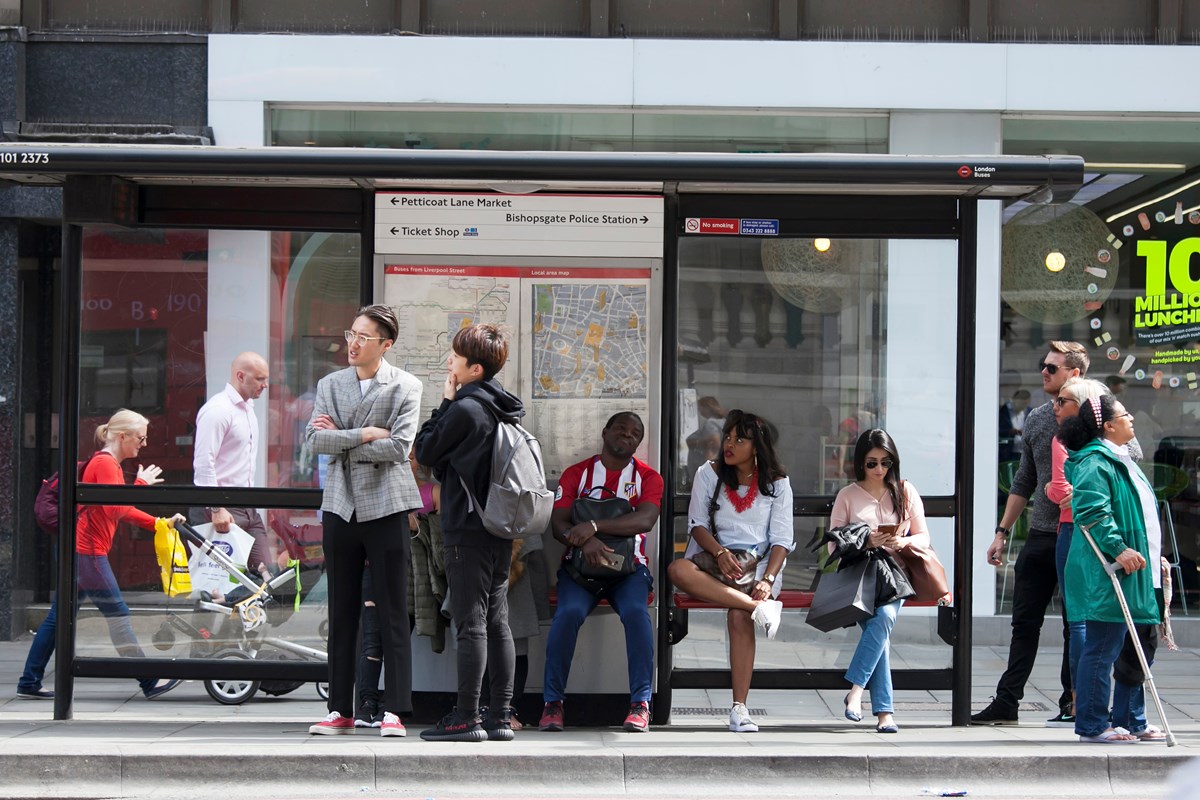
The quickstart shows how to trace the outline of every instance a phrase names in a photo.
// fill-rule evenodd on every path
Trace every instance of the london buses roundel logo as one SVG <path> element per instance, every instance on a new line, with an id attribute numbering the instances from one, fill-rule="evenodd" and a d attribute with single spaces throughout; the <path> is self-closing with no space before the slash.
<path id="1" fill-rule="evenodd" d="M 963 165 L 958 168 L 957 173 L 961 178 L 967 178 L 971 177 L 973 170 L 968 165 Z"/>

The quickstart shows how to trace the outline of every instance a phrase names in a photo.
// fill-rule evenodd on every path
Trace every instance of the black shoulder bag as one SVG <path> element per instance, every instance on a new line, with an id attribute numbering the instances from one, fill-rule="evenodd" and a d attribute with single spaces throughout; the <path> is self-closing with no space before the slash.
<path id="1" fill-rule="evenodd" d="M 609 586 L 635 571 L 637 565 L 635 550 L 636 536 L 614 536 L 596 533 L 594 537 L 612 550 L 610 565 L 595 566 L 588 562 L 581 547 L 574 547 L 570 558 L 564 562 L 564 568 L 574 581 L 595 595 Z M 571 504 L 571 519 L 574 524 L 622 517 L 634 511 L 631 503 L 605 487 L 592 487 Z M 611 497 L 594 498 L 590 496 L 593 492 L 608 493 Z"/>

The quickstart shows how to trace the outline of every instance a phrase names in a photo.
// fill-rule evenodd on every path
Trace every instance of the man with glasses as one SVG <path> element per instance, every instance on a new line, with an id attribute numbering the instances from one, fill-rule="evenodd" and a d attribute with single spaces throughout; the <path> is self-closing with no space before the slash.
<path id="1" fill-rule="evenodd" d="M 973 725 L 1014 725 L 1018 723 L 1018 707 L 1035 660 L 1045 614 L 1058 584 L 1055 555 L 1059 507 L 1046 496 L 1043 489 L 1052 477 L 1052 441 L 1059 429 L 1054 414 L 1054 404 L 1064 383 L 1070 378 L 1086 374 L 1090 362 L 1084 346 L 1076 342 L 1051 341 L 1049 352 L 1040 365 L 1043 390 L 1052 400 L 1028 412 L 1023 431 L 1019 467 L 1013 479 L 1003 515 L 987 554 L 987 562 L 1000 569 L 1010 530 L 1032 498 L 1029 533 L 1015 563 L 1011 640 L 1007 667 L 999 681 L 995 697 L 985 709 L 970 718 Z M 1063 691 L 1059 699 L 1059 713 L 1045 723 L 1050 727 L 1074 727 L 1074 714 L 1068 652 L 1069 636 L 1064 618 L 1064 649 L 1060 674 Z"/>
<path id="2" fill-rule="evenodd" d="M 259 443 L 259 426 L 253 405 L 269 384 L 269 370 L 265 359 L 257 353 L 243 352 L 232 361 L 229 381 L 221 392 L 213 396 L 201 408 L 197 415 L 193 458 L 194 484 L 198 486 L 249 487 L 254 485 Z M 263 573 L 273 560 L 268 552 L 266 528 L 256 509 L 211 507 L 190 512 L 194 521 L 212 522 L 215 532 L 226 533 L 234 523 L 254 539 L 246 564 L 252 572 Z"/>

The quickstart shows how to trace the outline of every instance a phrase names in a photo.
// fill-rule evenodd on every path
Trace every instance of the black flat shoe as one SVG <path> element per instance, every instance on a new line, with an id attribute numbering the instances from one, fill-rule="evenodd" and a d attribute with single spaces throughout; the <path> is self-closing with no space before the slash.
<path id="1" fill-rule="evenodd" d="M 849 694 L 847 694 L 844 699 L 845 710 L 844 714 L 847 719 L 854 722 L 858 722 L 862 720 L 862 715 L 859 713 L 852 712 L 849 707 Z"/>
<path id="2" fill-rule="evenodd" d="M 898 726 L 894 724 L 887 725 L 876 726 L 876 732 L 883 734 L 896 734 L 899 730 Z"/>

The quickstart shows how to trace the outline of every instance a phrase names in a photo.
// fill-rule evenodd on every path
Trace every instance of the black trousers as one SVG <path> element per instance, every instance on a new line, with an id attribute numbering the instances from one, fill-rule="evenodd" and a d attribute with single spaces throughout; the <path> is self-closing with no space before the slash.
<path id="1" fill-rule="evenodd" d="M 1046 612 L 1058 583 L 1055 556 L 1057 532 L 1031 529 L 1027 540 L 1018 556 L 1015 566 L 1011 641 L 1007 667 L 997 686 L 996 701 L 1005 707 L 1017 710 L 1035 661 Z M 1063 625 L 1063 656 L 1060 672 L 1060 681 L 1064 691 L 1059 699 L 1059 708 L 1068 707 L 1072 700 L 1072 687 L 1069 662 L 1069 630 L 1064 616 Z"/>
<path id="2" fill-rule="evenodd" d="M 515 668 L 515 651 L 508 619 L 507 589 L 512 552 L 511 542 L 497 540 L 497 544 L 483 546 L 445 545 L 445 564 L 452 618 L 457 631 L 458 710 L 464 715 L 478 711 L 483 676 L 486 668 L 489 678 L 489 701 L 495 709 L 511 706 Z"/>
<path id="3" fill-rule="evenodd" d="M 385 686 L 380 711 L 402 714 L 411 713 L 411 650 L 407 600 L 407 577 L 410 547 L 407 513 L 396 514 L 367 522 L 357 521 L 355 515 L 347 522 L 331 512 L 323 513 L 323 542 L 329 596 L 329 710 L 352 717 L 357 661 L 359 623 L 361 614 L 364 564 L 369 560 L 376 612 L 382 640 Z"/>

